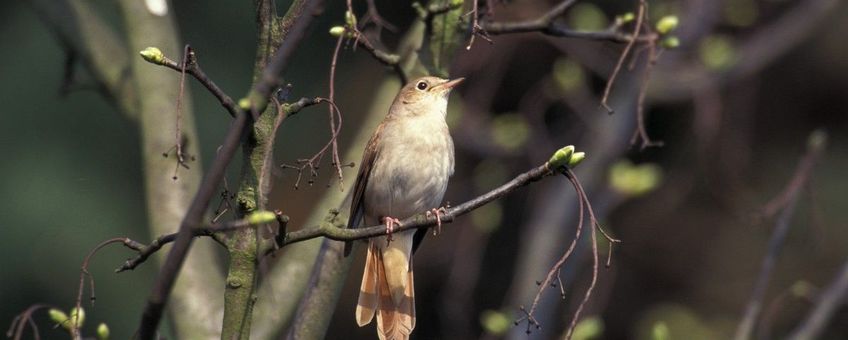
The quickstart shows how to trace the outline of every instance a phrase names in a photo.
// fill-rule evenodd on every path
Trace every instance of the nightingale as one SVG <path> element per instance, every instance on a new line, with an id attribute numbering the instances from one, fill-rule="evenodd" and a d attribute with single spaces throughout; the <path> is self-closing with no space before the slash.
<path id="1" fill-rule="evenodd" d="M 371 137 L 365 149 L 354 189 L 348 228 L 355 228 L 363 221 L 365 225 L 386 224 L 387 235 L 370 239 L 355 317 L 360 327 L 369 324 L 376 314 L 378 335 L 381 340 L 407 340 L 415 326 L 415 312 L 412 255 L 426 234 L 426 229 L 408 230 L 393 234 L 393 228 L 403 219 L 425 211 L 438 215 L 444 208 L 437 209 L 447 188 L 448 179 L 454 173 L 454 148 L 445 119 L 449 92 L 464 79 L 447 80 L 435 77 L 422 77 L 405 85 L 396 96 L 386 116 Z M 345 255 L 350 253 L 350 244 L 346 244 Z"/>

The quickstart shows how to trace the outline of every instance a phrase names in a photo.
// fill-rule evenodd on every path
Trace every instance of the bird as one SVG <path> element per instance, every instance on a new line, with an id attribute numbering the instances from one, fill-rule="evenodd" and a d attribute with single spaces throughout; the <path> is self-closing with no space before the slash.
<path id="1" fill-rule="evenodd" d="M 464 78 L 450 80 L 429 76 L 419 78 L 405 85 L 396 96 L 385 118 L 376 129 L 365 148 L 353 192 L 348 228 L 357 228 L 361 222 L 367 225 L 386 224 L 386 235 L 370 239 L 367 252 L 355 317 L 359 327 L 367 325 L 376 317 L 378 338 L 382 340 L 407 340 L 415 327 L 415 311 L 412 257 L 426 234 L 426 229 L 410 230 L 393 233 L 394 226 L 400 224 L 400 219 L 407 218 L 419 213 L 435 214 L 438 219 L 444 208 L 437 208 L 442 201 L 450 177 L 454 171 L 454 146 L 446 121 L 448 97 L 452 89 L 462 82 Z M 345 247 L 345 255 L 350 254 L 351 246 L 349 242 Z"/>

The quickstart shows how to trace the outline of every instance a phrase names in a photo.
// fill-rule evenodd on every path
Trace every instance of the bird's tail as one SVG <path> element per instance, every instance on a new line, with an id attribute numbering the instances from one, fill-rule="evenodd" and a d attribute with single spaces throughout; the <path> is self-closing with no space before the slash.
<path id="1" fill-rule="evenodd" d="M 360 327 L 370 323 L 376 313 L 378 337 L 382 340 L 407 340 L 415 326 L 415 317 L 413 271 L 409 268 L 407 256 L 407 265 L 398 268 L 392 265 L 397 254 L 393 254 L 391 247 L 382 251 L 374 244 L 383 240 L 377 239 L 369 244 L 356 313 L 357 322 Z M 397 280 L 397 275 L 404 275 L 403 279 Z"/>

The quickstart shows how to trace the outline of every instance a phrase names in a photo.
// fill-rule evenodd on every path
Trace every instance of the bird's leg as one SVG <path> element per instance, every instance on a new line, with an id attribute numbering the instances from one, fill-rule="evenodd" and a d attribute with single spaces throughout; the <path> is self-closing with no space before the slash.
<path id="1" fill-rule="evenodd" d="M 437 224 L 435 230 L 434 228 L 433 235 L 435 236 L 439 235 L 441 232 L 441 228 L 442 224 L 441 219 L 441 215 L 447 213 L 447 211 L 445 207 L 441 207 L 439 208 L 434 208 L 426 212 L 426 216 L 429 218 L 431 216 L 435 215 Z"/>
<path id="2" fill-rule="evenodd" d="M 387 216 L 386 216 L 383 219 L 385 226 L 386 224 L 387 243 L 392 241 L 392 234 L 394 230 L 394 225 L 402 226 L 402 224 L 399 219 Z"/>

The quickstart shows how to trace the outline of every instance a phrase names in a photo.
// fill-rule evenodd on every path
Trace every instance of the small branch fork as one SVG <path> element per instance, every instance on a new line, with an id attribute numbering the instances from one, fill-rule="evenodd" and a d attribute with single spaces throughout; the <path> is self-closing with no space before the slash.
<path id="1" fill-rule="evenodd" d="M 161 65 L 182 73 L 186 73 L 192 76 L 210 92 L 234 119 L 240 111 L 231 97 L 224 92 L 207 76 L 198 63 L 196 55 L 193 49 L 186 44 L 183 62 L 178 63 L 166 57 L 163 58 Z"/>
<path id="2" fill-rule="evenodd" d="M 342 43 L 345 35 L 341 35 L 337 40 L 330 67 L 329 80 L 329 99 L 321 98 L 315 98 L 319 102 L 324 102 L 329 104 L 329 118 L 331 137 L 324 147 L 310 158 L 298 160 L 300 167 L 288 165 L 280 165 L 284 168 L 292 168 L 298 170 L 298 176 L 294 186 L 297 189 L 301 180 L 303 171 L 307 167 L 309 167 L 311 179 L 308 183 L 312 184 L 317 176 L 317 170 L 321 161 L 327 150 L 331 150 L 332 158 L 332 165 L 336 171 L 338 177 L 340 190 L 343 190 L 343 177 L 337 142 L 342 125 L 343 120 L 341 112 L 335 103 L 335 76 L 338 57 Z M 348 1 L 349 9 L 351 5 Z M 338 124 L 335 122 L 338 118 Z"/>
<path id="3" fill-rule="evenodd" d="M 305 36 L 308 27 L 324 3 L 320 0 L 306 2 L 279 48 L 266 66 L 248 94 L 247 102 L 249 109 L 241 110 L 227 97 L 216 87 L 210 88 L 211 81 L 202 81 L 200 77 L 187 66 L 186 71 L 202 82 L 219 100 L 231 115 L 235 117 L 225 137 L 220 150 L 213 161 L 186 213 L 174 241 L 174 245 L 163 263 L 143 311 L 136 338 L 140 340 L 151 340 L 156 337 L 157 329 L 174 284 L 195 236 L 195 229 L 202 225 L 204 214 L 222 179 L 244 135 L 250 131 L 250 116 L 255 121 L 267 106 L 273 91 L 280 86 L 280 76 L 290 61 L 292 55 Z"/>
<path id="4" fill-rule="evenodd" d="M 582 186 L 573 172 L 567 168 L 561 168 L 560 173 L 566 177 L 572 185 L 577 194 L 579 207 L 578 221 L 575 230 L 575 235 L 568 247 L 560 258 L 549 271 L 544 281 L 536 282 L 540 287 L 529 310 L 520 305 L 520 310 L 526 315 L 515 321 L 516 326 L 525 320 L 527 324 L 526 334 L 530 334 L 533 327 L 540 329 L 541 325 L 534 316 L 543 292 L 549 287 L 559 287 L 561 297 L 565 299 L 565 290 L 560 274 L 562 268 L 572 254 L 581 236 L 584 223 L 584 212 L 588 212 L 591 229 L 591 238 L 593 261 L 593 269 L 591 282 L 571 320 L 566 335 L 566 339 L 570 339 L 577 324 L 580 315 L 588 301 L 596 285 L 599 271 L 599 259 L 596 229 L 609 241 L 609 253 L 605 267 L 611 266 L 611 256 L 613 244 L 622 242 L 610 236 L 601 226 L 597 220 L 594 211 Z"/>
<path id="5" fill-rule="evenodd" d="M 606 84 L 600 104 L 610 115 L 614 112 L 607 102 L 612 88 L 627 58 L 631 56 L 631 52 L 637 43 L 644 44 L 643 48 L 647 50 L 648 56 L 645 62 L 638 94 L 636 115 L 637 119 L 637 126 L 631 141 L 631 145 L 639 144 L 642 150 L 648 147 L 662 146 L 662 142 L 653 140 L 649 137 L 645 124 L 644 103 L 651 72 L 659 57 L 658 42 L 661 36 L 652 30 L 648 22 L 647 0 L 639 0 L 638 14 L 635 19 L 635 25 L 631 34 L 621 32 L 622 23 L 617 21 L 604 31 L 590 32 L 572 30 L 556 22 L 569 8 L 575 4 L 577 0 L 564 0 L 547 12 L 537 18 L 525 21 L 511 22 L 497 22 L 485 21 L 478 24 L 477 1 L 474 1 L 472 32 L 468 48 L 470 48 L 475 36 L 479 35 L 484 38 L 493 35 L 528 32 L 538 32 L 552 36 L 576 38 L 590 40 L 607 41 L 626 44 Z M 630 69 L 635 65 L 631 64 Z"/>
<path id="6" fill-rule="evenodd" d="M 437 217 L 426 212 L 401 220 L 401 224 L 395 227 L 395 232 L 414 229 L 434 227 L 441 223 L 450 223 L 457 217 L 468 213 L 526 185 L 554 174 L 546 163 L 517 176 L 510 181 L 484 194 L 456 206 L 448 208 Z M 385 236 L 385 228 L 383 224 L 354 229 L 346 229 L 344 225 L 324 224 L 289 232 L 285 232 L 288 218 L 277 212 L 281 234 L 276 236 L 277 246 L 281 247 L 319 237 L 324 237 L 339 241 L 351 241 L 381 236 Z M 177 234 L 161 235 L 148 245 L 144 245 L 128 239 L 124 242 L 125 246 L 138 252 L 137 256 L 128 260 L 117 272 L 134 269 L 166 244 L 174 241 Z M 210 236 L 222 232 L 251 226 L 242 220 L 224 224 L 193 228 L 193 236 Z M 581 200 L 581 206 L 585 200 L 585 194 L 580 186 Z M 608 237 L 611 242 L 619 241 Z M 590 211 L 593 220 L 595 214 Z M 273 252 L 276 248 L 268 251 Z"/>
<path id="7" fill-rule="evenodd" d="M 761 312 L 763 301 L 772 272 L 777 262 L 777 257 L 787 236 L 796 205 L 804 187 L 810 182 L 814 165 L 823 153 L 826 143 L 826 134 L 821 131 L 814 131 L 809 138 L 807 151 L 799 163 L 791 180 L 782 193 L 766 205 L 765 211 L 766 215 L 773 215 L 780 211 L 775 222 L 774 230 L 768 244 L 768 249 L 758 276 L 751 296 L 745 308 L 744 314 L 737 327 L 734 339 L 740 340 L 749 339 Z"/>
<path id="8" fill-rule="evenodd" d="M 7 338 L 12 338 L 15 340 L 19 340 L 23 338 L 23 333 L 26 326 L 29 326 L 33 333 L 33 339 L 40 340 L 40 335 L 39 330 L 32 316 L 35 312 L 41 309 L 57 308 L 47 304 L 33 304 L 15 317 L 6 333 Z"/>

